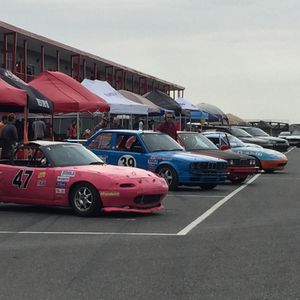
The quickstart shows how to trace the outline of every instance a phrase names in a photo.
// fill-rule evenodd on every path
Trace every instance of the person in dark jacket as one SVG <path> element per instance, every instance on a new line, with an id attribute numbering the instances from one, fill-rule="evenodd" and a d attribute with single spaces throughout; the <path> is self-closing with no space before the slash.
<path id="1" fill-rule="evenodd" d="M 18 135 L 16 126 L 14 125 L 15 121 L 15 117 L 13 113 L 8 115 L 8 120 L 7 124 L 4 128 L 3 127 L 2 136 L 4 140 L 4 147 L 2 151 L 2 158 L 11 158 L 18 140 Z"/>
<path id="2" fill-rule="evenodd" d="M 165 115 L 165 121 L 160 124 L 156 130 L 167 134 L 177 141 L 178 140 L 178 136 L 176 126 L 174 121 L 175 119 L 175 118 L 173 114 L 174 113 L 168 112 Z"/>

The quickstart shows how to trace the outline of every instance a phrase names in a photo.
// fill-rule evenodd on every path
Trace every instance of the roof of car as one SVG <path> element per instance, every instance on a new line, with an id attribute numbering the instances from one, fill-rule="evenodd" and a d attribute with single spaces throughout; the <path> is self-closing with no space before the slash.
<path id="1" fill-rule="evenodd" d="M 177 133 L 184 133 L 187 134 L 185 133 L 192 134 L 198 134 L 201 132 L 193 131 L 177 131 Z"/>
<path id="2" fill-rule="evenodd" d="M 50 146 L 62 144 L 70 144 L 72 143 L 64 142 L 53 141 L 43 140 L 38 140 L 34 141 L 29 141 L 29 142 L 24 144 L 24 145 L 28 145 L 45 146 Z M 72 144 L 74 144 L 73 142 Z"/>
<path id="3" fill-rule="evenodd" d="M 130 134 L 134 133 L 138 134 L 143 133 L 148 133 L 146 134 L 150 133 L 163 134 L 165 134 L 159 131 L 147 130 L 142 130 L 120 129 L 114 129 L 104 128 L 106 129 L 101 129 L 96 133 L 105 132 L 115 132 L 128 133 L 132 133 Z"/>

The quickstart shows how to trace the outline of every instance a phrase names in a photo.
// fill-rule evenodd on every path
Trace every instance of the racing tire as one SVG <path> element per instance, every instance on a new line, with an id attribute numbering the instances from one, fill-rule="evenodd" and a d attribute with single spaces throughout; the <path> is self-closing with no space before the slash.
<path id="1" fill-rule="evenodd" d="M 248 175 L 246 176 L 232 177 L 228 179 L 232 182 L 230 183 L 236 184 L 240 184 L 244 182 L 248 176 Z"/>
<path id="2" fill-rule="evenodd" d="M 218 184 L 206 183 L 208 184 L 204 184 L 200 185 L 201 189 L 206 190 L 210 190 L 214 189 L 217 185 Z"/>
<path id="3" fill-rule="evenodd" d="M 164 178 L 168 185 L 169 189 L 169 190 L 173 191 L 177 189 L 178 185 L 178 178 L 176 170 L 170 166 L 166 165 L 162 165 L 164 166 L 160 166 L 157 171 L 157 174 Z"/>
<path id="4" fill-rule="evenodd" d="M 70 199 L 69 197 L 70 204 L 73 210 L 77 215 L 85 217 L 89 217 L 94 216 L 100 214 L 102 206 L 102 204 L 99 193 L 98 192 L 91 184 L 87 183 L 80 183 L 73 187 L 70 194 Z"/>

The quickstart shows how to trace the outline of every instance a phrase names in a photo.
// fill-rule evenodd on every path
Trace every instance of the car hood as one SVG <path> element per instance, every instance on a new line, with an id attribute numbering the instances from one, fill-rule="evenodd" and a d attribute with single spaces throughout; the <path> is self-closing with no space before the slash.
<path id="1" fill-rule="evenodd" d="M 195 150 L 189 151 L 194 154 L 198 154 L 210 156 L 218 158 L 227 160 L 234 159 L 241 159 L 241 155 L 238 154 L 230 150 L 226 151 L 212 149 L 210 150 Z M 243 155 L 242 154 L 243 158 L 250 158 L 250 157 Z"/>
<path id="2" fill-rule="evenodd" d="M 284 138 L 287 139 L 300 139 L 300 135 L 288 135 Z"/>
<path id="3" fill-rule="evenodd" d="M 159 158 L 168 160 L 173 159 L 185 160 L 191 162 L 195 162 L 199 161 L 204 162 L 224 162 L 224 160 L 215 157 L 199 154 L 194 154 L 190 152 L 178 151 L 156 151 L 158 152 L 153 152 L 152 155 Z"/>
<path id="4" fill-rule="evenodd" d="M 158 176 L 149 171 L 142 169 L 130 167 L 123 167 L 105 164 L 101 165 L 93 165 L 75 166 L 62 168 L 62 170 L 67 170 L 65 171 L 71 170 L 74 172 L 78 172 L 82 173 L 83 172 L 100 174 L 114 178 L 120 179 L 123 178 L 145 178 L 156 177 Z"/>
<path id="5" fill-rule="evenodd" d="M 259 136 L 259 139 L 267 140 L 268 141 L 278 142 L 282 142 L 286 143 L 286 140 L 282 138 L 269 136 Z"/>
<path id="6" fill-rule="evenodd" d="M 242 153 L 248 155 L 257 157 L 261 159 L 265 159 L 274 160 L 280 159 L 287 160 L 287 157 L 282 153 L 278 151 L 264 148 L 250 147 L 234 147 L 236 148 L 232 148 L 235 152 Z"/>
<path id="7" fill-rule="evenodd" d="M 270 143 L 269 141 L 264 139 L 253 137 L 237 137 L 240 138 L 243 142 L 256 144 L 264 146 L 267 145 L 271 144 Z"/>

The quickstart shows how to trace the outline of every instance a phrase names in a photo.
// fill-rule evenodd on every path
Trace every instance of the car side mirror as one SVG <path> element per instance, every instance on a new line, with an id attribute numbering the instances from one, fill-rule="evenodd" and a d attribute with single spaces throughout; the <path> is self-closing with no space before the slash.
<path id="1" fill-rule="evenodd" d="M 41 165 L 42 167 L 46 167 L 48 164 L 47 160 L 45 157 L 41 159 Z"/>
<path id="2" fill-rule="evenodd" d="M 227 145 L 221 145 L 220 148 L 220 150 L 224 151 L 229 149 L 229 146 Z"/>

